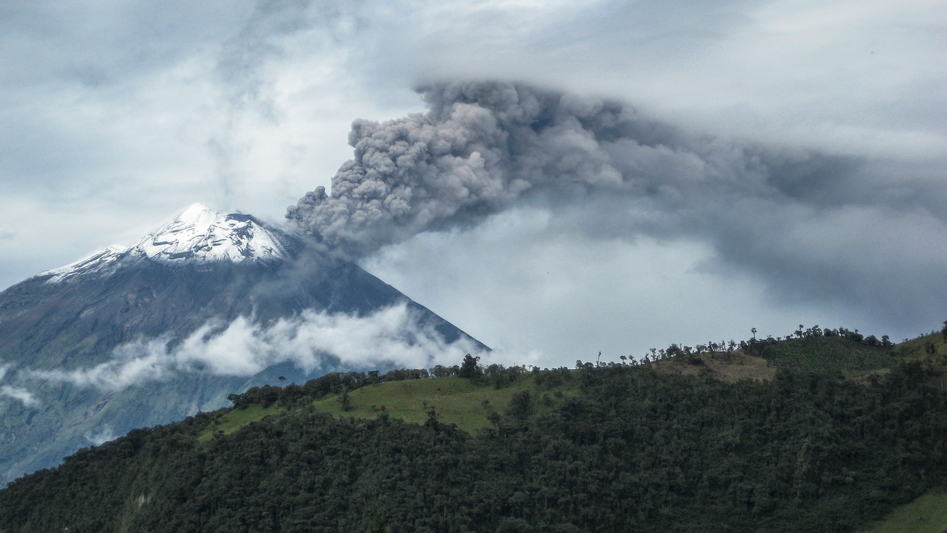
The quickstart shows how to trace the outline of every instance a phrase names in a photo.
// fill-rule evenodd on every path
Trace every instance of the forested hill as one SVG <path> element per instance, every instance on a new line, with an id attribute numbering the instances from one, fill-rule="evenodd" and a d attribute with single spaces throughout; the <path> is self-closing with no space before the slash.
<path id="1" fill-rule="evenodd" d="M 478 366 L 472 358 L 459 367 L 420 371 L 328 375 L 300 386 L 264 387 L 233 398 L 236 408 L 198 415 L 177 424 L 133 431 L 120 439 L 74 454 L 59 467 L 20 478 L 0 493 L 0 532 L 88 531 L 302 531 L 323 532 L 406 531 L 454 532 L 711 531 L 853 531 L 947 480 L 947 395 L 941 387 L 944 347 L 939 335 L 896 346 L 871 345 L 841 336 L 812 336 L 779 342 L 751 342 L 742 349 L 666 349 L 649 364 L 578 365 L 577 369 L 532 370 Z"/>

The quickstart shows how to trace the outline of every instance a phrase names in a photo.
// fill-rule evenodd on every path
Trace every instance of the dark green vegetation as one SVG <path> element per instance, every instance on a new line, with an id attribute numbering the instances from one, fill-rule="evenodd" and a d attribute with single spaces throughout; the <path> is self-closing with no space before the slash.
<path id="1" fill-rule="evenodd" d="M 896 366 L 896 359 L 886 350 L 880 350 L 876 347 L 854 343 L 842 337 L 832 336 L 801 340 L 791 340 L 763 346 L 760 350 L 761 356 L 771 362 L 779 370 L 827 373 L 845 373 L 852 374 Z"/>
<path id="2" fill-rule="evenodd" d="M 0 531 L 316 531 L 479 531 L 484 532 L 679 531 L 854 531 L 934 488 L 943 486 L 947 475 L 947 394 L 939 386 L 944 347 L 939 335 L 916 345 L 871 346 L 841 337 L 810 336 L 777 343 L 749 343 L 744 352 L 674 354 L 655 365 L 611 365 L 540 371 L 471 365 L 429 371 L 331 374 L 299 386 L 256 388 L 233 398 L 235 409 L 197 415 L 178 424 L 134 431 L 124 438 L 76 453 L 60 467 L 21 478 L 0 493 Z M 778 369 L 767 382 L 736 378 L 733 373 L 755 354 L 772 358 Z M 816 351 L 834 359 L 811 373 L 812 364 L 789 364 L 794 356 L 810 361 Z M 703 361 L 726 361 L 729 382 L 716 378 L 719 367 Z M 670 362 L 698 370 L 691 375 L 667 371 Z M 855 379 L 843 377 L 849 368 L 858 371 Z"/>

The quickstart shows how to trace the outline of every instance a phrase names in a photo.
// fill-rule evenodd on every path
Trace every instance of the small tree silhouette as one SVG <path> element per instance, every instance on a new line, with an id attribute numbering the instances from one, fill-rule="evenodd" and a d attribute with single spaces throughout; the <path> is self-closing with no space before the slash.
<path id="1" fill-rule="evenodd" d="M 347 387 L 343 387 L 341 394 L 337 398 L 341 405 L 342 410 L 346 412 L 350 410 L 351 406 L 351 399 L 349 395 Z"/>
<path id="2" fill-rule="evenodd" d="M 482 375 L 482 370 L 478 364 L 480 357 L 473 357 L 469 353 L 465 355 L 463 362 L 457 376 L 462 378 L 471 379 L 479 377 Z"/>

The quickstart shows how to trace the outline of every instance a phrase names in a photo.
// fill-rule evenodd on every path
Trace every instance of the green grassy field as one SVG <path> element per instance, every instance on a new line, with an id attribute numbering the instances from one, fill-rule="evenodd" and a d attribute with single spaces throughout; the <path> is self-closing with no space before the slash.
<path id="1" fill-rule="evenodd" d="M 947 390 L 947 347 L 941 333 L 933 333 L 898 344 L 895 348 L 894 353 L 897 358 L 906 362 L 919 361 L 929 361 L 934 368 L 940 371 L 941 375 L 935 378 L 934 382 L 941 388 Z"/>
<path id="2" fill-rule="evenodd" d="M 896 352 L 900 353 L 915 352 L 918 354 L 922 354 L 926 345 L 930 343 L 941 349 L 945 346 L 942 333 L 938 332 L 933 332 L 933 333 L 922 335 L 913 339 L 907 340 L 896 345 Z"/>
<path id="3" fill-rule="evenodd" d="M 764 346 L 761 354 L 779 370 L 803 371 L 823 373 L 839 373 L 854 374 L 892 367 L 898 362 L 891 354 L 892 348 L 873 347 L 857 343 L 841 337 L 817 337 L 791 340 Z"/>
<path id="4" fill-rule="evenodd" d="M 864 530 L 864 533 L 942 533 L 947 532 L 947 490 L 938 490 L 929 492 L 910 503 L 897 508 L 881 521 L 875 524 L 871 528 Z"/>
<path id="5" fill-rule="evenodd" d="M 272 405 L 266 408 L 257 404 L 253 404 L 244 409 L 233 409 L 217 419 L 206 429 L 199 435 L 198 440 L 203 442 L 211 438 L 216 431 L 220 431 L 224 434 L 229 434 L 254 421 L 259 420 L 269 415 L 274 415 L 282 413 L 287 409 L 277 405 Z"/>
<path id="6" fill-rule="evenodd" d="M 456 377 L 402 381 L 372 385 L 353 391 L 349 394 L 351 402 L 349 410 L 344 411 L 337 395 L 331 395 L 312 404 L 318 411 L 338 416 L 361 418 L 373 418 L 382 413 L 413 423 L 422 423 L 428 419 L 428 414 L 433 408 L 439 422 L 456 425 L 461 429 L 469 433 L 491 425 L 488 416 L 497 411 L 502 417 L 514 394 L 528 390 L 533 401 L 535 415 L 548 411 L 560 404 L 564 398 L 574 395 L 570 381 L 553 389 L 540 389 L 530 377 L 525 377 L 500 389 L 489 386 L 475 385 L 468 380 Z"/>
<path id="7" fill-rule="evenodd" d="M 941 333 L 935 333 L 916 338 L 896 345 L 894 352 L 896 356 L 907 361 L 920 360 L 931 358 L 934 362 L 943 364 L 947 359 L 947 344 L 945 344 Z M 929 346 L 933 347 L 934 354 L 929 353 Z"/>
<path id="8" fill-rule="evenodd" d="M 491 425 L 489 418 L 494 412 L 506 417 L 506 410 L 514 394 L 528 391 L 532 400 L 533 416 L 549 412 L 568 398 L 576 395 L 574 382 L 568 380 L 555 387 L 539 387 L 529 374 L 498 389 L 490 385 L 476 385 L 469 380 L 456 377 L 399 381 L 366 386 L 349 392 L 350 403 L 348 411 L 343 411 L 338 394 L 331 394 L 312 403 L 312 409 L 338 417 L 373 418 L 383 414 L 412 423 L 424 424 L 433 409 L 439 422 L 457 425 L 459 429 L 472 434 Z M 284 412 L 285 408 L 275 405 L 265 408 L 259 405 L 251 405 L 245 409 L 234 409 L 214 421 L 199 437 L 199 441 L 207 441 L 217 431 L 229 434 L 254 421 Z"/>

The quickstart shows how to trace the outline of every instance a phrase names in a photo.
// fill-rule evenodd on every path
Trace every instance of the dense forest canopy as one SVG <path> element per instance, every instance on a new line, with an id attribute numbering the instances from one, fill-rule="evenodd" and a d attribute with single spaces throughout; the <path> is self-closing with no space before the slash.
<path id="1" fill-rule="evenodd" d="M 492 532 L 671 531 L 854 531 L 894 507 L 946 482 L 947 396 L 942 387 L 942 340 L 932 336 L 908 349 L 882 341 L 801 333 L 790 340 L 751 340 L 742 347 L 665 350 L 649 364 L 577 364 L 578 369 L 534 369 L 482 366 L 472 357 L 454 367 L 375 373 L 330 374 L 302 385 L 258 388 L 232 397 L 234 409 L 201 414 L 177 424 L 133 431 L 123 438 L 75 454 L 59 467 L 20 478 L 0 493 L 0 532 L 51 531 L 466 531 Z M 424 422 L 409 424 L 379 405 L 363 405 L 375 390 L 392 399 L 414 382 L 429 384 L 438 394 L 423 402 Z M 465 407 L 482 421 L 476 429 L 451 422 L 447 401 L 454 390 L 493 397 Z M 721 379 L 716 370 L 750 368 L 755 357 L 773 366 L 769 379 Z"/>

